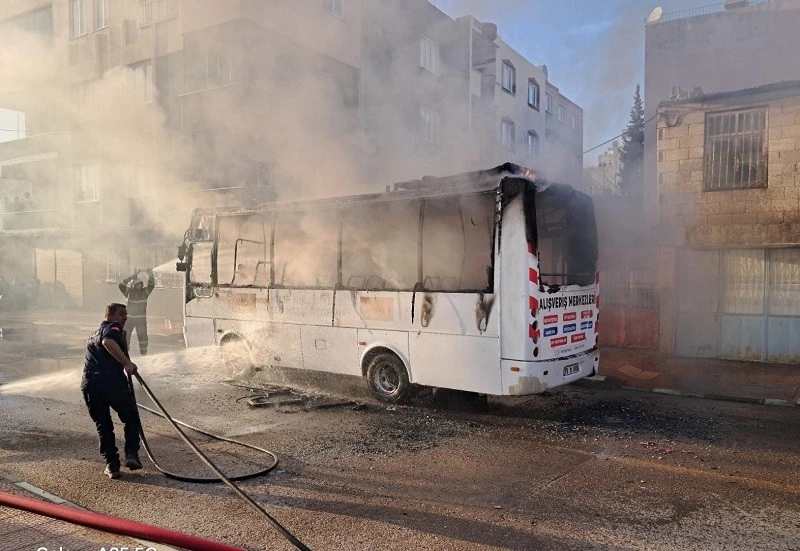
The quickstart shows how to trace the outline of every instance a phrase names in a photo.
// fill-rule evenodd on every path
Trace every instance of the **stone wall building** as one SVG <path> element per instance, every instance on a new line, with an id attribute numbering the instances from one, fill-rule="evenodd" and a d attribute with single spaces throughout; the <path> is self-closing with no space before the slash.
<path id="1" fill-rule="evenodd" d="M 800 81 L 787 81 L 742 90 L 698 96 L 694 98 L 662 103 L 659 108 L 657 165 L 660 259 L 660 349 L 667 353 L 684 356 L 785 363 L 800 363 Z"/>
<path id="2" fill-rule="evenodd" d="M 657 205 L 656 186 L 656 121 L 653 117 L 659 104 L 672 99 L 676 94 L 689 93 L 699 88 L 705 93 L 715 93 L 748 88 L 786 80 L 800 79 L 800 66 L 794 53 L 800 50 L 800 4 L 795 0 L 727 0 L 692 9 L 665 14 L 654 20 L 649 21 L 645 28 L 645 63 L 644 106 L 647 123 L 645 129 L 644 199 L 648 217 L 654 219 Z"/>

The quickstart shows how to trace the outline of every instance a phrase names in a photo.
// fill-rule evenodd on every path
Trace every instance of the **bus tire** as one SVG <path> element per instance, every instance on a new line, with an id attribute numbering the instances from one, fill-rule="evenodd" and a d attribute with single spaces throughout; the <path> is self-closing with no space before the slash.
<path id="1" fill-rule="evenodd" d="M 244 340 L 238 337 L 228 337 L 220 343 L 219 353 L 227 374 L 233 379 L 242 379 L 251 377 L 255 372 L 255 366 L 252 360 L 249 349 Z"/>
<path id="2" fill-rule="evenodd" d="M 404 364 L 395 354 L 388 352 L 380 352 L 370 359 L 366 372 L 366 379 L 373 396 L 378 400 L 385 403 L 401 403 L 407 401 L 412 393 L 412 388 L 407 371 Z"/>

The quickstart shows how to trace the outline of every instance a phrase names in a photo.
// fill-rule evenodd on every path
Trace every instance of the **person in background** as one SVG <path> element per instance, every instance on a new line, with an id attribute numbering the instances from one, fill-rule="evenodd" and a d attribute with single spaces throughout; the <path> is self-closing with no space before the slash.
<path id="1" fill-rule="evenodd" d="M 124 438 L 125 466 L 132 471 L 143 468 L 139 456 L 141 424 L 137 408 L 126 374 L 132 375 L 138 372 L 138 366 L 130 360 L 123 326 L 127 319 L 126 305 L 112 302 L 105 307 L 105 319 L 87 341 L 81 387 L 82 394 L 91 418 L 94 422 L 98 433 L 100 453 L 106 462 L 104 474 L 113 480 L 121 477 L 120 460 L 114 434 L 114 427 L 110 411 L 114 409 L 124 426 Z"/>
<path id="2" fill-rule="evenodd" d="M 146 355 L 148 350 L 148 339 L 146 315 L 147 311 L 147 301 L 155 286 L 154 276 L 152 269 L 142 270 L 136 268 L 133 274 L 119 284 L 119 289 L 127 299 L 128 318 L 125 327 L 128 346 L 130 343 L 133 331 L 136 330 L 141 355 Z M 148 281 L 146 286 L 139 276 L 140 273 L 147 273 Z"/>
<path id="3" fill-rule="evenodd" d="M 10 212 L 22 212 L 24 209 L 23 203 L 20 200 L 19 196 L 14 195 L 12 199 L 11 204 L 11 208 Z"/>

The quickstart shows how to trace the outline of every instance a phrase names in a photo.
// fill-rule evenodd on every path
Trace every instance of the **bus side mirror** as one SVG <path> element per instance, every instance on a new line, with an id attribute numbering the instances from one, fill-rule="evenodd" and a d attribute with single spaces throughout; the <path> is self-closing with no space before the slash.
<path id="1" fill-rule="evenodd" d="M 187 249 L 186 243 L 182 243 L 178 248 L 178 260 L 183 261 L 186 255 Z"/>

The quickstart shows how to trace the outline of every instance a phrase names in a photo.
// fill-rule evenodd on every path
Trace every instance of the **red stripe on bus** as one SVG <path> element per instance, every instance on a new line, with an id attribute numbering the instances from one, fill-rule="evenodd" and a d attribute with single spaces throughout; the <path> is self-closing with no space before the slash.
<path id="1" fill-rule="evenodd" d="M 533 244 L 529 242 L 528 245 L 528 252 L 531 254 L 535 254 L 535 252 Z"/>
<path id="2" fill-rule="evenodd" d="M 529 325 L 529 337 L 532 339 L 538 339 L 540 333 L 538 329 L 534 329 L 532 325 Z"/>
<path id="3" fill-rule="evenodd" d="M 539 306 L 539 302 L 537 298 L 530 295 L 529 300 L 529 309 L 532 310 L 538 310 Z"/>
<path id="4" fill-rule="evenodd" d="M 529 277 L 530 281 L 534 283 L 538 283 L 538 272 L 533 268 L 529 268 Z"/>

